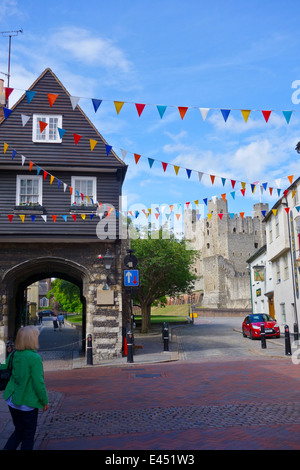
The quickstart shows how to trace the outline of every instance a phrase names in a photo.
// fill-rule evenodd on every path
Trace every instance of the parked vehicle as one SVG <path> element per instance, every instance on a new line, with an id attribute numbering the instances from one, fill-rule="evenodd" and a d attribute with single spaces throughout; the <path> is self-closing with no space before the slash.
<path id="1" fill-rule="evenodd" d="M 276 320 L 269 315 L 264 313 L 265 314 L 257 314 L 251 314 L 247 316 L 244 320 L 242 324 L 242 332 L 244 337 L 249 337 L 252 339 L 258 338 L 259 340 L 261 337 L 261 325 L 264 324 L 265 330 L 265 337 L 275 337 L 280 338 L 280 328 Z"/>
<path id="2" fill-rule="evenodd" d="M 53 315 L 53 311 L 51 310 L 44 310 L 40 312 L 39 311 L 39 315 L 41 312 L 43 316 L 51 316 Z"/>

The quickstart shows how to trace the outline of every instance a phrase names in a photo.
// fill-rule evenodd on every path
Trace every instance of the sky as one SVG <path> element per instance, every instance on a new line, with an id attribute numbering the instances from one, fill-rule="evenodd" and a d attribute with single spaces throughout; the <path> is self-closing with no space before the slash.
<path id="1" fill-rule="evenodd" d="M 11 106 L 46 68 L 50 67 L 72 96 L 80 97 L 79 104 L 114 151 L 129 165 L 122 192 L 127 198 L 128 210 L 165 206 L 183 207 L 188 202 L 192 208 L 197 200 L 205 216 L 207 209 L 203 200 L 226 195 L 229 213 L 251 215 L 253 204 L 266 201 L 271 208 L 278 198 L 277 187 L 284 191 L 289 185 L 288 176 L 298 177 L 300 173 L 299 155 L 294 149 L 300 138 L 300 63 L 299 59 L 300 41 L 299 29 L 300 7 L 298 0 L 275 1 L 253 0 L 249 2 L 228 1 L 176 0 L 113 0 L 109 2 L 101 0 L 65 0 L 46 2 L 38 0 L 0 0 L 0 31 L 24 30 L 12 39 L 10 87 L 15 88 L 9 100 Z M 0 34 L 0 78 L 6 79 L 8 56 L 8 37 Z M 91 98 L 103 100 L 96 113 Z M 242 110 L 251 110 L 247 123 L 241 114 Z M 139 117 L 135 103 L 146 105 Z M 261 110 L 272 110 L 267 123 Z M 288 124 L 282 111 L 293 111 Z M 125 102 L 117 114 L 114 101 Z M 209 108 L 207 118 L 203 119 L 200 108 Z M 156 106 L 166 106 L 162 119 Z M 188 108 L 182 120 L 178 107 Z M 226 122 L 221 109 L 231 110 Z M 245 196 L 241 192 L 241 181 L 246 183 Z M 177 176 L 173 165 L 180 167 Z M 134 154 L 141 156 L 136 164 Z M 256 183 L 254 194 L 250 184 Z M 276 188 L 271 195 L 268 187 Z M 149 159 L 155 160 L 150 168 Z M 189 178 L 186 169 L 191 170 Z"/>

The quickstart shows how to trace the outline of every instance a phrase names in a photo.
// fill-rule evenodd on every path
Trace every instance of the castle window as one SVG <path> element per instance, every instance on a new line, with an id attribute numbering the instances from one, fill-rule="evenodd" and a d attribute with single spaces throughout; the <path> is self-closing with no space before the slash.
<path id="1" fill-rule="evenodd" d="M 258 248 L 258 243 L 254 243 L 254 248 L 258 249 L 256 248 Z"/>
<path id="2" fill-rule="evenodd" d="M 207 248 L 209 249 L 210 248 L 210 244 L 208 242 L 207 244 Z"/>
<path id="3" fill-rule="evenodd" d="M 234 226 L 233 231 L 234 234 L 236 232 L 236 228 Z"/>

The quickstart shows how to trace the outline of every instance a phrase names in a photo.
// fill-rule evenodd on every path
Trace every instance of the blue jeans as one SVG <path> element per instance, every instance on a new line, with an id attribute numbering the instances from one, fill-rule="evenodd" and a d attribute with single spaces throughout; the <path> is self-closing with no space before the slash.
<path id="1" fill-rule="evenodd" d="M 21 442 L 21 450 L 33 450 L 34 442 L 34 438 L 37 426 L 38 412 L 37 408 L 31 411 L 23 411 L 13 408 L 9 406 L 9 410 L 11 414 L 15 428 L 14 432 L 12 434 L 9 438 L 3 450 L 16 450 Z"/>

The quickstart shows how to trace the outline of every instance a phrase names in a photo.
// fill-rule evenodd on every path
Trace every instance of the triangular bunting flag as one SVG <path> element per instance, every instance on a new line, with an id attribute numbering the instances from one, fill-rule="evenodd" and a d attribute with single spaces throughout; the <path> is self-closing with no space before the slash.
<path id="1" fill-rule="evenodd" d="M 124 104 L 124 102 L 116 101 L 114 101 L 115 107 L 118 115 L 119 113 L 122 108 Z"/>
<path id="2" fill-rule="evenodd" d="M 234 213 L 229 213 L 230 218 L 233 219 L 234 215 Z"/>
<path id="3" fill-rule="evenodd" d="M 210 108 L 199 108 L 203 119 L 203 121 L 205 121 Z"/>
<path id="4" fill-rule="evenodd" d="M 180 168 L 180 167 L 175 165 L 174 164 L 174 169 L 177 176 Z"/>
<path id="5" fill-rule="evenodd" d="M 225 194 L 221 194 L 222 199 L 223 197 L 224 203 L 226 200 L 226 194 L 224 193 Z"/>
<path id="6" fill-rule="evenodd" d="M 251 110 L 241 110 L 241 112 L 245 121 L 246 123 L 250 114 Z"/>
<path id="7" fill-rule="evenodd" d="M 31 161 L 29 161 L 29 171 L 31 171 L 33 166 L 33 162 Z"/>
<path id="8" fill-rule="evenodd" d="M 59 136 L 61 140 L 64 135 L 66 131 L 64 129 L 57 127 L 57 128 L 59 135 Z"/>
<path id="9" fill-rule="evenodd" d="M 253 195 L 255 192 L 256 185 L 255 184 L 251 184 L 251 188 Z"/>
<path id="10" fill-rule="evenodd" d="M 264 117 L 266 122 L 268 122 L 271 112 L 271 111 L 262 110 L 262 113 Z"/>
<path id="11" fill-rule="evenodd" d="M 287 123 L 289 124 L 292 113 L 292 111 L 282 111 L 283 114 L 285 118 Z"/>
<path id="12" fill-rule="evenodd" d="M 165 173 L 168 163 L 162 162 L 162 165 Z"/>
<path id="13" fill-rule="evenodd" d="M 244 215 L 244 212 L 241 212 L 239 213 L 241 218 L 243 219 Z"/>
<path id="14" fill-rule="evenodd" d="M 245 195 L 245 188 L 244 188 L 242 189 L 241 190 L 241 191 L 244 197 Z"/>
<path id="15" fill-rule="evenodd" d="M 5 87 L 4 89 L 5 91 L 5 95 L 7 101 L 10 95 L 14 89 L 13 88 Z"/>
<path id="16" fill-rule="evenodd" d="M 8 118 L 12 111 L 12 110 L 9 109 L 5 107 L 1 108 L 3 109 L 4 115 L 5 120 Z"/>
<path id="17" fill-rule="evenodd" d="M 44 169 L 43 179 L 45 180 L 48 174 Z"/>
<path id="18" fill-rule="evenodd" d="M 21 155 L 22 166 L 24 166 L 26 159 L 27 158 L 23 155 Z"/>
<path id="19" fill-rule="evenodd" d="M 214 184 L 215 178 L 215 176 L 214 175 L 210 175 L 211 180 L 212 184 Z"/>
<path id="20" fill-rule="evenodd" d="M 112 148 L 112 146 L 106 144 L 106 146 L 105 144 L 106 152 L 107 156 L 108 156 Z"/>
<path id="21" fill-rule="evenodd" d="M 227 120 L 231 110 L 225 109 L 221 109 L 221 112 L 223 116 L 225 123 Z"/>
<path id="22" fill-rule="evenodd" d="M 233 199 L 235 199 L 235 191 L 234 191 L 230 193 Z"/>
<path id="23" fill-rule="evenodd" d="M 207 198 L 204 198 L 203 200 L 206 206 L 207 206 Z"/>
<path id="24" fill-rule="evenodd" d="M 137 164 L 139 160 L 141 157 L 142 156 L 138 154 L 134 154 L 134 156 L 136 164 Z"/>
<path id="25" fill-rule="evenodd" d="M 31 219 L 33 223 L 34 222 L 36 217 L 35 215 L 31 215 Z"/>
<path id="26" fill-rule="evenodd" d="M 8 217 L 10 224 L 14 216 L 14 214 L 8 214 Z"/>
<path id="27" fill-rule="evenodd" d="M 52 217 L 54 224 L 56 221 L 57 216 L 55 215 L 50 216 Z"/>
<path id="28" fill-rule="evenodd" d="M 211 219 L 212 215 L 212 213 L 208 213 L 207 215 L 209 220 Z"/>
<path id="29" fill-rule="evenodd" d="M 80 97 L 70 96 L 70 99 L 73 110 L 75 109 L 80 99 Z"/>
<path id="30" fill-rule="evenodd" d="M 26 125 L 30 118 L 31 117 L 23 114 L 21 114 L 22 124 L 23 127 Z"/>
<path id="31" fill-rule="evenodd" d="M 67 215 L 62 215 L 62 219 L 63 218 L 66 223 L 67 221 Z"/>
<path id="32" fill-rule="evenodd" d="M 271 187 L 269 187 L 269 191 L 271 196 L 272 196 L 273 188 Z"/>
<path id="33" fill-rule="evenodd" d="M 74 141 L 75 141 L 75 145 L 77 145 L 82 136 L 75 133 L 73 133 Z"/>
<path id="34" fill-rule="evenodd" d="M 81 214 L 81 217 L 84 221 L 86 217 L 86 214 Z"/>
<path id="35" fill-rule="evenodd" d="M 234 189 L 236 182 L 235 180 L 231 180 L 232 188 Z"/>
<path id="36" fill-rule="evenodd" d="M 102 100 L 96 99 L 92 99 L 93 107 L 94 107 L 94 111 L 97 112 L 98 109 L 102 102 Z"/>
<path id="37" fill-rule="evenodd" d="M 76 214 L 71 214 L 74 221 L 76 222 Z"/>
<path id="38" fill-rule="evenodd" d="M 50 177 L 50 184 L 52 184 L 54 180 L 54 176 L 52 174 Z"/>
<path id="39" fill-rule="evenodd" d="M 220 219 L 221 221 L 224 214 L 223 213 L 219 213 L 218 215 Z"/>
<path id="40" fill-rule="evenodd" d="M 90 147 L 92 152 L 95 147 L 97 143 L 97 141 L 93 139 L 90 139 Z"/>
<path id="41" fill-rule="evenodd" d="M 201 181 L 203 176 L 203 172 L 199 172 L 198 170 L 198 177 L 200 183 Z"/>
<path id="42" fill-rule="evenodd" d="M 289 176 L 288 177 L 288 178 L 291 184 L 292 184 L 294 176 L 295 175 L 291 175 Z"/>
<path id="43" fill-rule="evenodd" d="M 285 212 L 286 210 L 287 214 L 289 213 L 290 209 L 289 207 L 285 207 Z"/>
<path id="44" fill-rule="evenodd" d="M 48 98 L 50 106 L 51 107 L 52 107 L 58 96 L 58 94 L 48 94 Z"/>
<path id="45" fill-rule="evenodd" d="M 24 214 L 20 214 L 19 216 L 22 222 L 23 223 L 24 223 L 25 217 L 25 215 Z"/>
<path id="46" fill-rule="evenodd" d="M 273 214 L 276 216 L 277 213 L 277 209 L 272 209 Z"/>
<path id="47" fill-rule="evenodd" d="M 16 154 L 17 153 L 15 149 L 13 149 L 12 152 L 12 160 L 13 160 Z"/>
<path id="48" fill-rule="evenodd" d="M 221 176 L 222 185 L 224 186 L 226 181 L 226 178 L 222 177 Z"/>
<path id="49" fill-rule="evenodd" d="M 179 111 L 182 121 L 188 109 L 188 107 L 178 107 L 178 108 Z"/>
<path id="50" fill-rule="evenodd" d="M 266 210 L 262 210 L 261 212 L 263 216 L 264 218 L 266 214 Z"/>
<path id="51" fill-rule="evenodd" d="M 148 158 L 149 167 L 152 168 L 153 162 L 154 164 L 154 159 Z"/>
<path id="52" fill-rule="evenodd" d="M 121 148 L 121 152 L 122 154 L 123 160 L 125 160 L 127 153 L 127 151 L 122 149 Z"/>
<path id="53" fill-rule="evenodd" d="M 41 216 L 45 223 L 46 221 L 47 223 L 47 215 L 42 214 Z"/>
<path id="54" fill-rule="evenodd" d="M 40 132 L 42 133 L 48 125 L 47 123 L 40 120 L 39 122 Z"/>
<path id="55" fill-rule="evenodd" d="M 41 170 L 41 169 L 38 165 L 37 167 L 37 175 L 39 175 Z"/>
<path id="56" fill-rule="evenodd" d="M 8 144 L 4 142 L 4 148 L 3 153 L 5 154 L 8 148 Z"/>
<path id="57" fill-rule="evenodd" d="M 157 105 L 157 107 L 160 117 L 162 118 L 166 110 L 167 106 L 165 106 Z"/>
<path id="58" fill-rule="evenodd" d="M 190 178 L 192 170 L 188 169 L 186 169 L 186 171 L 188 178 Z"/>
<path id="59" fill-rule="evenodd" d="M 141 116 L 142 111 L 143 112 L 145 105 L 146 104 L 141 104 L 135 103 L 136 108 L 139 116 Z"/>
<path id="60" fill-rule="evenodd" d="M 30 104 L 30 103 L 35 95 L 37 93 L 34 91 L 26 91 L 26 96 L 28 104 Z"/>

